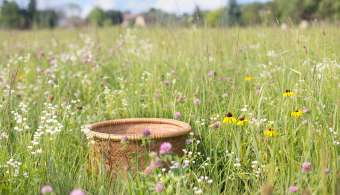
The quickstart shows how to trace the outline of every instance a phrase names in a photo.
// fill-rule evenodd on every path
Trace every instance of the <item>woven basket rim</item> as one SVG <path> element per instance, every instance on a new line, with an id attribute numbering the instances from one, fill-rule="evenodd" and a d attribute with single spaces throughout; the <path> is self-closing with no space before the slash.
<path id="1" fill-rule="evenodd" d="M 187 123 L 180 121 L 171 119 L 157 118 L 128 118 L 126 119 L 120 119 L 108 120 L 94 123 L 86 125 L 87 129 L 89 130 L 84 133 L 88 136 L 92 138 L 107 139 L 113 141 L 120 141 L 127 136 L 128 140 L 141 140 L 145 137 L 144 136 L 139 134 L 126 134 L 128 135 L 120 134 L 114 134 L 98 132 L 94 130 L 96 128 L 106 126 L 118 125 L 123 124 L 146 123 L 163 124 L 167 124 L 177 126 L 181 129 L 175 132 L 169 132 L 155 133 L 151 134 L 148 138 L 153 139 L 159 139 L 176 137 L 181 136 L 188 134 L 191 130 L 191 126 Z"/>

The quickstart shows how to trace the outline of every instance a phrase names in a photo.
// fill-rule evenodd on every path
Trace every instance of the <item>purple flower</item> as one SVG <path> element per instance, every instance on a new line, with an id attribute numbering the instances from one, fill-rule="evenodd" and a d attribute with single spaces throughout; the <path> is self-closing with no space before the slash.
<path id="1" fill-rule="evenodd" d="M 155 186 L 155 190 L 157 193 L 161 193 L 164 189 L 164 184 L 160 182 L 158 182 Z"/>
<path id="2" fill-rule="evenodd" d="M 210 127 L 216 129 L 220 128 L 221 124 L 218 120 L 217 122 L 214 123 L 209 126 Z"/>
<path id="3" fill-rule="evenodd" d="M 304 162 L 301 167 L 302 172 L 306 173 L 311 171 L 312 167 L 311 163 L 309 162 Z"/>
<path id="4" fill-rule="evenodd" d="M 325 174 L 329 174 L 330 173 L 330 169 L 329 168 L 325 168 L 324 171 Z"/>
<path id="5" fill-rule="evenodd" d="M 161 154 L 166 154 L 171 152 L 172 147 L 171 143 L 167 142 L 165 142 L 161 144 L 159 152 Z"/>
<path id="6" fill-rule="evenodd" d="M 151 135 L 151 131 L 147 128 L 146 127 L 143 131 L 143 136 L 146 137 L 150 136 Z"/>
<path id="7" fill-rule="evenodd" d="M 70 192 L 70 195 L 86 195 L 86 194 L 83 190 L 78 188 L 79 189 L 75 189 Z"/>
<path id="8" fill-rule="evenodd" d="M 208 73 L 208 77 L 212 77 L 216 76 L 216 72 L 212 70 L 211 69 Z"/>
<path id="9" fill-rule="evenodd" d="M 176 119 L 180 119 L 181 115 L 181 113 L 179 112 L 175 112 L 174 117 Z"/>
<path id="10" fill-rule="evenodd" d="M 304 112 L 302 113 L 309 113 L 310 111 L 307 107 L 303 107 L 302 111 Z"/>
<path id="11" fill-rule="evenodd" d="M 121 143 L 126 143 L 128 141 L 128 137 L 127 136 L 123 136 L 121 139 Z"/>
<path id="12" fill-rule="evenodd" d="M 155 169 L 161 167 L 162 165 L 162 163 L 160 159 L 155 159 L 157 160 L 152 161 L 149 166 L 145 168 L 144 173 L 146 175 L 148 175 L 152 173 Z"/>
<path id="13" fill-rule="evenodd" d="M 45 194 L 53 192 L 53 190 L 52 186 L 48 185 L 44 185 L 44 187 L 43 185 L 40 191 L 42 195 L 46 195 Z"/>
<path id="14" fill-rule="evenodd" d="M 294 185 L 293 185 L 289 187 L 289 192 L 294 193 L 298 191 L 298 187 Z"/>
<path id="15" fill-rule="evenodd" d="M 197 106 L 201 104 L 201 103 L 200 99 L 196 98 L 193 100 L 194 105 Z"/>

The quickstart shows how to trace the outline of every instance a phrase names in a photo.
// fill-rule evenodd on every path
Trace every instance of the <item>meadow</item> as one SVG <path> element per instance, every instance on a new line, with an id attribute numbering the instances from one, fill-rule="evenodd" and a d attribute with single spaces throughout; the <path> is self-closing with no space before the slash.
<path id="1" fill-rule="evenodd" d="M 136 29 L 114 28 L 69 30 L 0 31 L 0 154 L 0 194 L 40 194 L 43 187 L 43 194 L 67 194 L 74 189 L 80 189 L 88 194 L 100 195 L 113 194 L 276 194 L 340 194 L 340 170 L 339 99 L 340 35 L 339 28 L 330 26 L 318 26 L 305 29 L 293 28 L 286 29 L 261 27 L 221 29 L 197 28 L 156 28 Z M 153 117 L 174 118 L 189 123 L 193 128 L 183 157 L 171 156 L 175 160 L 169 169 L 159 168 L 148 174 L 142 171 L 125 179 L 111 179 L 104 169 L 94 173 L 87 169 L 89 154 L 89 143 L 82 130 L 86 124 L 103 120 L 129 117 Z"/>

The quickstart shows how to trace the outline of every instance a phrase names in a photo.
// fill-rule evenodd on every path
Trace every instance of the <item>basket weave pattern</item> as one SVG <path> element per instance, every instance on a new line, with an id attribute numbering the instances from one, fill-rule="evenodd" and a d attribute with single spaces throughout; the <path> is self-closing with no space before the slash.
<path id="1" fill-rule="evenodd" d="M 187 124 L 179 121 L 169 119 L 147 118 L 134 118 L 130 119 L 125 119 L 105 121 L 88 125 L 89 131 L 86 136 L 93 138 L 94 142 L 91 146 L 91 165 L 97 165 L 102 160 L 103 160 L 107 169 L 112 171 L 121 170 L 132 170 L 145 168 L 147 164 L 145 157 L 150 151 L 158 152 L 158 151 L 162 142 L 170 142 L 172 145 L 172 152 L 179 155 L 182 155 L 182 150 L 185 146 L 185 141 L 189 132 L 191 131 L 191 127 Z M 143 132 L 146 128 L 152 133 L 148 137 L 151 141 L 148 149 L 142 145 L 142 140 L 145 139 Z M 126 137 L 128 138 L 128 143 L 121 143 L 121 140 Z"/>

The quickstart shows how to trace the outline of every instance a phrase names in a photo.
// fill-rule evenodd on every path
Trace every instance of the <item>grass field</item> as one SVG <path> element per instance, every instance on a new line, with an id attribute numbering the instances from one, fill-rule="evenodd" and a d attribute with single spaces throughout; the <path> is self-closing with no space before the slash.
<path id="1" fill-rule="evenodd" d="M 214 29 L 123 29 L 31 31 L 10 31 L 0 32 L 0 165 L 0 194 L 39 194 L 42 186 L 50 184 L 55 194 L 68 194 L 72 189 L 80 188 L 88 194 L 154 194 L 157 182 L 159 191 L 164 184 L 163 194 L 258 194 L 263 193 L 288 194 L 296 190 L 298 194 L 339 194 L 340 179 L 339 90 L 340 33 L 337 27 L 314 27 L 307 29 L 252 28 Z M 125 117 L 151 117 L 178 118 L 193 125 L 194 134 L 187 146 L 187 154 L 181 158 L 176 158 L 180 165 L 176 168 L 163 171 L 158 169 L 148 176 L 142 172 L 127 179 L 111 180 L 104 170 L 94 173 L 87 169 L 89 146 L 86 137 L 81 130 L 87 123 Z M 232 117 L 224 118 L 227 112 L 233 113 Z"/>

